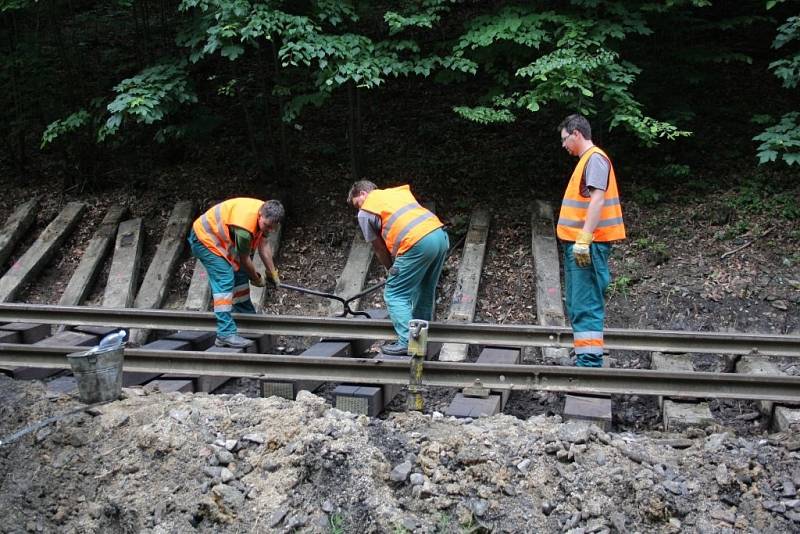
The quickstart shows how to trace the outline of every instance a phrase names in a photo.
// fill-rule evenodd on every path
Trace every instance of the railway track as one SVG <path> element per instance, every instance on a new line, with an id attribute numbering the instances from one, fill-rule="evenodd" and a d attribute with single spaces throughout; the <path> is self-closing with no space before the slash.
<path id="1" fill-rule="evenodd" d="M 111 208 L 95 234 L 57 306 L 10 302 L 42 271 L 82 214 L 82 203 L 70 203 L 33 244 L 0 279 L 0 332 L 5 322 L 82 328 L 119 327 L 131 329 L 131 345 L 126 350 L 125 371 L 140 375 L 145 382 L 159 376 L 250 377 L 295 384 L 282 394 L 292 399 L 299 389 L 312 389 L 325 381 L 381 386 L 386 403 L 404 385 L 409 385 L 409 361 L 362 358 L 364 351 L 356 349 L 356 340 L 390 339 L 395 335 L 389 321 L 348 318 L 264 315 L 237 315 L 237 323 L 242 333 L 257 338 L 279 335 L 328 340 L 306 349 L 301 358 L 277 354 L 262 345 L 256 354 L 234 354 L 167 338 L 148 344 L 151 333 L 165 331 L 208 333 L 214 331 L 214 317 L 208 310 L 210 294 L 203 266 L 197 263 L 182 310 L 163 310 L 169 281 L 184 247 L 185 234 L 194 212 L 192 203 L 178 202 L 166 226 L 158 250 L 140 282 L 138 278 L 143 236 L 141 219 L 125 220 L 125 209 Z M 442 345 L 436 361 L 424 361 L 419 387 L 467 388 L 473 394 L 503 393 L 503 400 L 496 409 L 501 411 L 510 391 L 558 391 L 567 393 L 649 395 L 667 398 L 751 399 L 781 403 L 800 403 L 800 377 L 782 375 L 775 369 L 765 374 L 691 372 L 692 364 L 676 369 L 580 369 L 568 366 L 507 364 L 510 360 L 468 364 L 469 348 L 502 347 L 517 351 L 517 363 L 522 348 L 539 348 L 545 362 L 565 356 L 572 345 L 572 333 L 565 320 L 560 295 L 559 258 L 553 234 L 552 210 L 544 203 L 535 201 L 531 219 L 533 266 L 536 281 L 535 294 L 531 295 L 540 325 L 474 323 L 491 218 L 486 210 L 477 209 L 472 215 L 445 320 L 429 323 L 428 342 Z M 607 329 L 604 334 L 608 350 L 676 354 L 735 355 L 760 362 L 767 357 L 799 358 L 800 336 L 766 334 L 647 330 Z M 69 335 L 48 337 L 35 345 L 12 342 L 0 343 L 0 366 L 58 370 L 69 368 L 64 354 L 81 350 L 92 341 L 85 337 L 79 348 Z M 336 284 L 335 295 L 357 295 L 364 287 L 373 260 L 371 250 L 356 232 L 347 262 Z M 113 251 L 101 306 L 83 306 L 98 274 Z M 251 288 L 255 307 L 262 311 L 273 296 L 260 288 Z M 30 225 L 34 204 L 22 206 L 10 221 Z M 318 309 L 323 315 L 336 315 L 340 310 L 336 303 L 323 302 Z M 279 250 L 281 231 L 270 236 L 274 251 Z M 375 411 L 377 389 L 369 386 Z M 9 240 L 0 246 L 6 254 L 13 244 Z M 320 358 L 319 347 L 329 351 Z"/>
<path id="2" fill-rule="evenodd" d="M 800 377 L 698 372 L 668 372 L 626 369 L 587 369 L 572 367 L 528 365 L 495 365 L 425 361 L 421 386 L 460 388 L 480 386 L 491 390 L 536 390 L 596 394 L 629 394 L 765 400 L 780 402 L 800 402 Z M 312 380 L 401 385 L 409 384 L 409 361 L 356 358 L 299 358 L 295 356 L 184 351 L 165 351 L 129 348 L 125 352 L 125 371 L 176 374 L 182 373 L 281 380 Z M 74 307 L 21 304 L 1 304 L 0 321 L 93 326 L 109 326 L 171 330 L 208 330 L 214 327 L 214 314 L 204 312 Z M 609 345 L 620 349 L 668 352 L 676 349 L 710 353 L 745 354 L 767 354 L 800 358 L 800 336 L 621 330 L 608 331 Z M 390 321 L 255 315 L 241 315 L 237 318 L 244 332 L 352 339 L 390 338 L 392 334 Z M 429 341 L 562 348 L 571 345 L 569 331 L 565 328 L 517 325 L 449 324 L 432 322 L 428 331 Z M 0 366 L 21 366 L 51 368 L 69 368 L 64 354 L 85 349 L 73 346 L 41 346 L 3 343 L 0 347 Z"/>

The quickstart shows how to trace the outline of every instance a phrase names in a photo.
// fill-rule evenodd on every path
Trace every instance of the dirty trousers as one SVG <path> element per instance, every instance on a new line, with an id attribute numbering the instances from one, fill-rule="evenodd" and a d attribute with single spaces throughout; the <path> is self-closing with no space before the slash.
<path id="1" fill-rule="evenodd" d="M 409 333 L 408 323 L 412 319 L 432 320 L 436 288 L 449 247 L 449 237 L 443 229 L 439 228 L 426 235 L 403 254 L 395 258 L 393 265 L 399 272 L 390 276 L 384 290 L 384 299 L 400 345 L 407 346 Z"/>
<path id="2" fill-rule="evenodd" d="M 567 311 L 572 326 L 577 366 L 592 367 L 601 367 L 603 362 L 603 339 L 605 303 L 604 295 L 610 281 L 608 262 L 612 246 L 608 243 L 600 243 L 590 244 L 591 265 L 582 268 L 576 265 L 573 253 L 574 243 L 565 243 L 564 252 L 565 296 Z"/>
<path id="3" fill-rule="evenodd" d="M 213 253 L 201 243 L 192 229 L 188 238 L 189 244 L 193 254 L 205 267 L 212 293 L 213 309 L 216 318 L 218 338 L 237 334 L 237 327 L 230 313 L 256 313 L 250 295 L 249 276 L 240 270 L 235 272 L 233 267 L 226 259 Z"/>

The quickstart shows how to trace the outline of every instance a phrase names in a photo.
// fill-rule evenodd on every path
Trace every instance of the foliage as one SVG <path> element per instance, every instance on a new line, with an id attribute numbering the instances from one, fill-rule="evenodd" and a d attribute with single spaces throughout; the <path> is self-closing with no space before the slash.
<path id="1" fill-rule="evenodd" d="M 727 198 L 727 203 L 732 207 L 743 212 L 790 220 L 800 220 L 800 200 L 797 195 L 797 190 L 791 191 L 782 190 L 781 186 L 767 176 L 757 175 L 743 182 L 733 190 L 733 194 Z"/>
<path id="2" fill-rule="evenodd" d="M 796 163 L 800 164 L 800 111 L 791 111 L 783 115 L 778 122 L 768 127 L 761 133 L 752 139 L 760 142 L 757 151 L 757 156 L 761 164 L 780 160 L 790 166 Z M 800 51 L 796 50 L 792 53 L 769 64 L 769 68 L 787 90 L 796 90 L 800 78 Z M 778 27 L 777 34 L 773 41 L 772 46 L 776 51 L 790 45 L 796 45 L 800 40 L 800 16 L 788 17 L 785 23 Z M 768 9 L 774 7 L 777 2 L 771 1 L 766 3 Z"/>
<path id="3" fill-rule="evenodd" d="M 622 43 L 630 35 L 648 36 L 651 32 L 641 13 L 614 2 L 605 2 L 607 18 L 589 17 L 581 10 L 540 11 L 534 6 L 520 6 L 506 7 L 495 13 L 476 17 L 467 24 L 466 30 L 458 39 L 451 52 L 452 56 L 471 61 L 475 71 L 490 77 L 495 84 L 478 105 L 473 107 L 459 106 L 454 109 L 462 116 L 480 122 L 510 122 L 519 111 L 537 112 L 547 104 L 574 110 L 590 117 L 602 113 L 610 117 L 608 128 L 623 126 L 635 134 L 647 145 L 655 145 L 660 138 L 673 139 L 690 134 L 672 124 L 645 115 L 642 104 L 633 97 L 631 88 L 642 69 L 621 58 Z"/>
<path id="4" fill-rule="evenodd" d="M 633 200 L 642 205 L 642 206 L 655 205 L 661 201 L 662 197 L 660 193 L 652 188 L 647 186 L 638 188 L 633 191 Z"/>
<path id="5" fill-rule="evenodd" d="M 332 534 L 343 534 L 346 532 L 345 525 L 343 517 L 339 514 L 332 514 L 329 518 L 329 522 L 330 530 Z"/>
<path id="6" fill-rule="evenodd" d="M 197 97 L 183 65 L 179 63 L 165 63 L 145 69 L 134 77 L 125 79 L 114 88 L 117 96 L 107 107 L 110 115 L 98 133 L 98 139 L 102 141 L 108 136 L 117 132 L 125 119 L 141 124 L 152 124 L 162 120 L 166 115 L 184 104 L 197 102 Z"/>
<path id="7" fill-rule="evenodd" d="M 83 143 L 89 131 L 98 142 L 128 134 L 147 134 L 157 141 L 204 138 L 209 123 L 186 118 L 202 106 L 219 120 L 237 125 L 259 158 L 275 139 L 288 137 L 283 125 L 297 121 L 311 109 L 330 105 L 333 98 L 347 97 L 350 114 L 360 92 L 380 90 L 401 77 L 415 78 L 424 92 L 433 83 L 460 83 L 449 106 L 456 116 L 480 124 L 508 125 L 522 117 L 551 121 L 552 114 L 577 111 L 589 116 L 598 130 L 626 129 L 647 146 L 689 135 L 690 122 L 705 111 L 686 96 L 672 94 L 664 79 L 688 64 L 699 66 L 687 79 L 711 65 L 746 64 L 754 61 L 748 46 L 715 45 L 730 35 L 737 44 L 753 24 L 767 24 L 766 10 L 788 2 L 777 0 L 733 10 L 722 9 L 708 0 L 631 1 L 615 0 L 571 0 L 567 2 L 490 3 L 461 0 L 407 0 L 386 3 L 327 0 L 181 0 L 176 4 L 162 4 L 158 16 L 137 0 L 44 4 L 27 0 L 0 0 L 4 49 L 0 49 L 0 110 L 0 139 L 40 138 L 44 148 L 59 140 Z M 759 161 L 800 162 L 798 111 L 788 110 L 781 118 L 771 119 L 757 138 Z M 797 52 L 800 17 L 782 17 L 771 46 L 780 55 L 768 67 L 788 91 L 795 91 L 800 77 L 800 56 Z M 663 177 L 681 179 L 688 170 L 677 164 Z M 660 54 L 658 49 L 669 39 L 671 48 Z M 703 83 L 720 83 L 709 77 Z"/>
<path id="8" fill-rule="evenodd" d="M 63 119 L 55 121 L 49 124 L 42 135 L 41 144 L 42 149 L 54 141 L 58 137 L 75 131 L 89 124 L 91 117 L 88 111 L 82 109 L 71 114 Z"/>
<path id="9" fill-rule="evenodd" d="M 626 298 L 629 293 L 630 289 L 633 284 L 633 280 L 629 277 L 625 275 L 621 275 L 614 278 L 605 291 L 609 297 L 616 295 L 620 295 Z"/>

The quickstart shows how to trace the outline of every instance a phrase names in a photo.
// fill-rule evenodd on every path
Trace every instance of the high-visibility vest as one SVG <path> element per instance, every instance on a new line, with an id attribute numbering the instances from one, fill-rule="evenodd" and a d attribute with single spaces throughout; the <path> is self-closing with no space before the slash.
<path id="1" fill-rule="evenodd" d="M 580 187 L 585 168 L 592 154 L 599 154 L 609 161 L 609 175 L 599 222 L 593 233 L 593 240 L 600 242 L 615 241 L 625 239 L 626 235 L 614 169 L 608 156 L 599 147 L 592 147 L 581 156 L 573 172 L 563 198 L 557 225 L 557 234 L 560 239 L 574 242 L 583 228 L 589 205 L 589 198 L 581 195 Z"/>
<path id="2" fill-rule="evenodd" d="M 231 236 L 229 224 L 245 229 L 253 235 L 252 244 L 253 249 L 257 248 L 262 237 L 262 233 L 258 226 L 258 213 L 265 201 L 251 198 L 233 198 L 215 205 L 193 222 L 193 229 L 199 241 L 204 244 L 206 248 L 215 254 L 224 258 L 237 270 L 239 269 L 238 255 L 235 251 L 235 238 Z"/>
<path id="3" fill-rule="evenodd" d="M 431 212 L 420 205 L 411 193 L 408 184 L 398 187 L 386 189 L 377 189 L 369 192 L 360 209 L 379 216 L 381 220 L 381 234 L 387 248 L 393 257 L 402 255 L 427 234 L 443 226 L 440 220 Z"/>

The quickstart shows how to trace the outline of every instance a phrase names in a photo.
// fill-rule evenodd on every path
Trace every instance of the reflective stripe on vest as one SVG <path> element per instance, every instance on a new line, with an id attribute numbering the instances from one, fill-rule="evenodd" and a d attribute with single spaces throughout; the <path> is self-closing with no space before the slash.
<path id="1" fill-rule="evenodd" d="M 263 235 L 258 228 L 258 213 L 264 202 L 258 199 L 246 198 L 235 198 L 224 201 L 210 208 L 194 222 L 193 229 L 199 241 L 213 253 L 224 258 L 237 270 L 239 269 L 238 255 L 234 253 L 235 249 L 235 243 L 227 226 L 232 225 L 245 229 L 253 235 L 252 248 L 257 248 Z"/>
<path id="2" fill-rule="evenodd" d="M 607 155 L 597 147 L 592 147 L 581 156 L 573 172 L 563 198 L 557 225 L 557 234 L 560 239 L 568 241 L 575 241 L 585 222 L 589 205 L 589 199 L 580 194 L 580 187 L 585 168 L 591 155 L 597 153 L 607 159 L 609 163 L 609 173 L 608 182 L 604 196 L 604 203 L 601 209 L 599 222 L 593 233 L 593 241 L 604 242 L 621 240 L 626 237 L 616 179 L 614 169 Z"/>
<path id="3" fill-rule="evenodd" d="M 360 209 L 378 215 L 381 220 L 381 234 L 388 250 L 392 256 L 402 255 L 422 238 L 432 231 L 443 226 L 441 222 L 433 213 L 419 205 L 411 193 L 408 184 L 390 189 L 374 190 L 369 193 Z"/>

